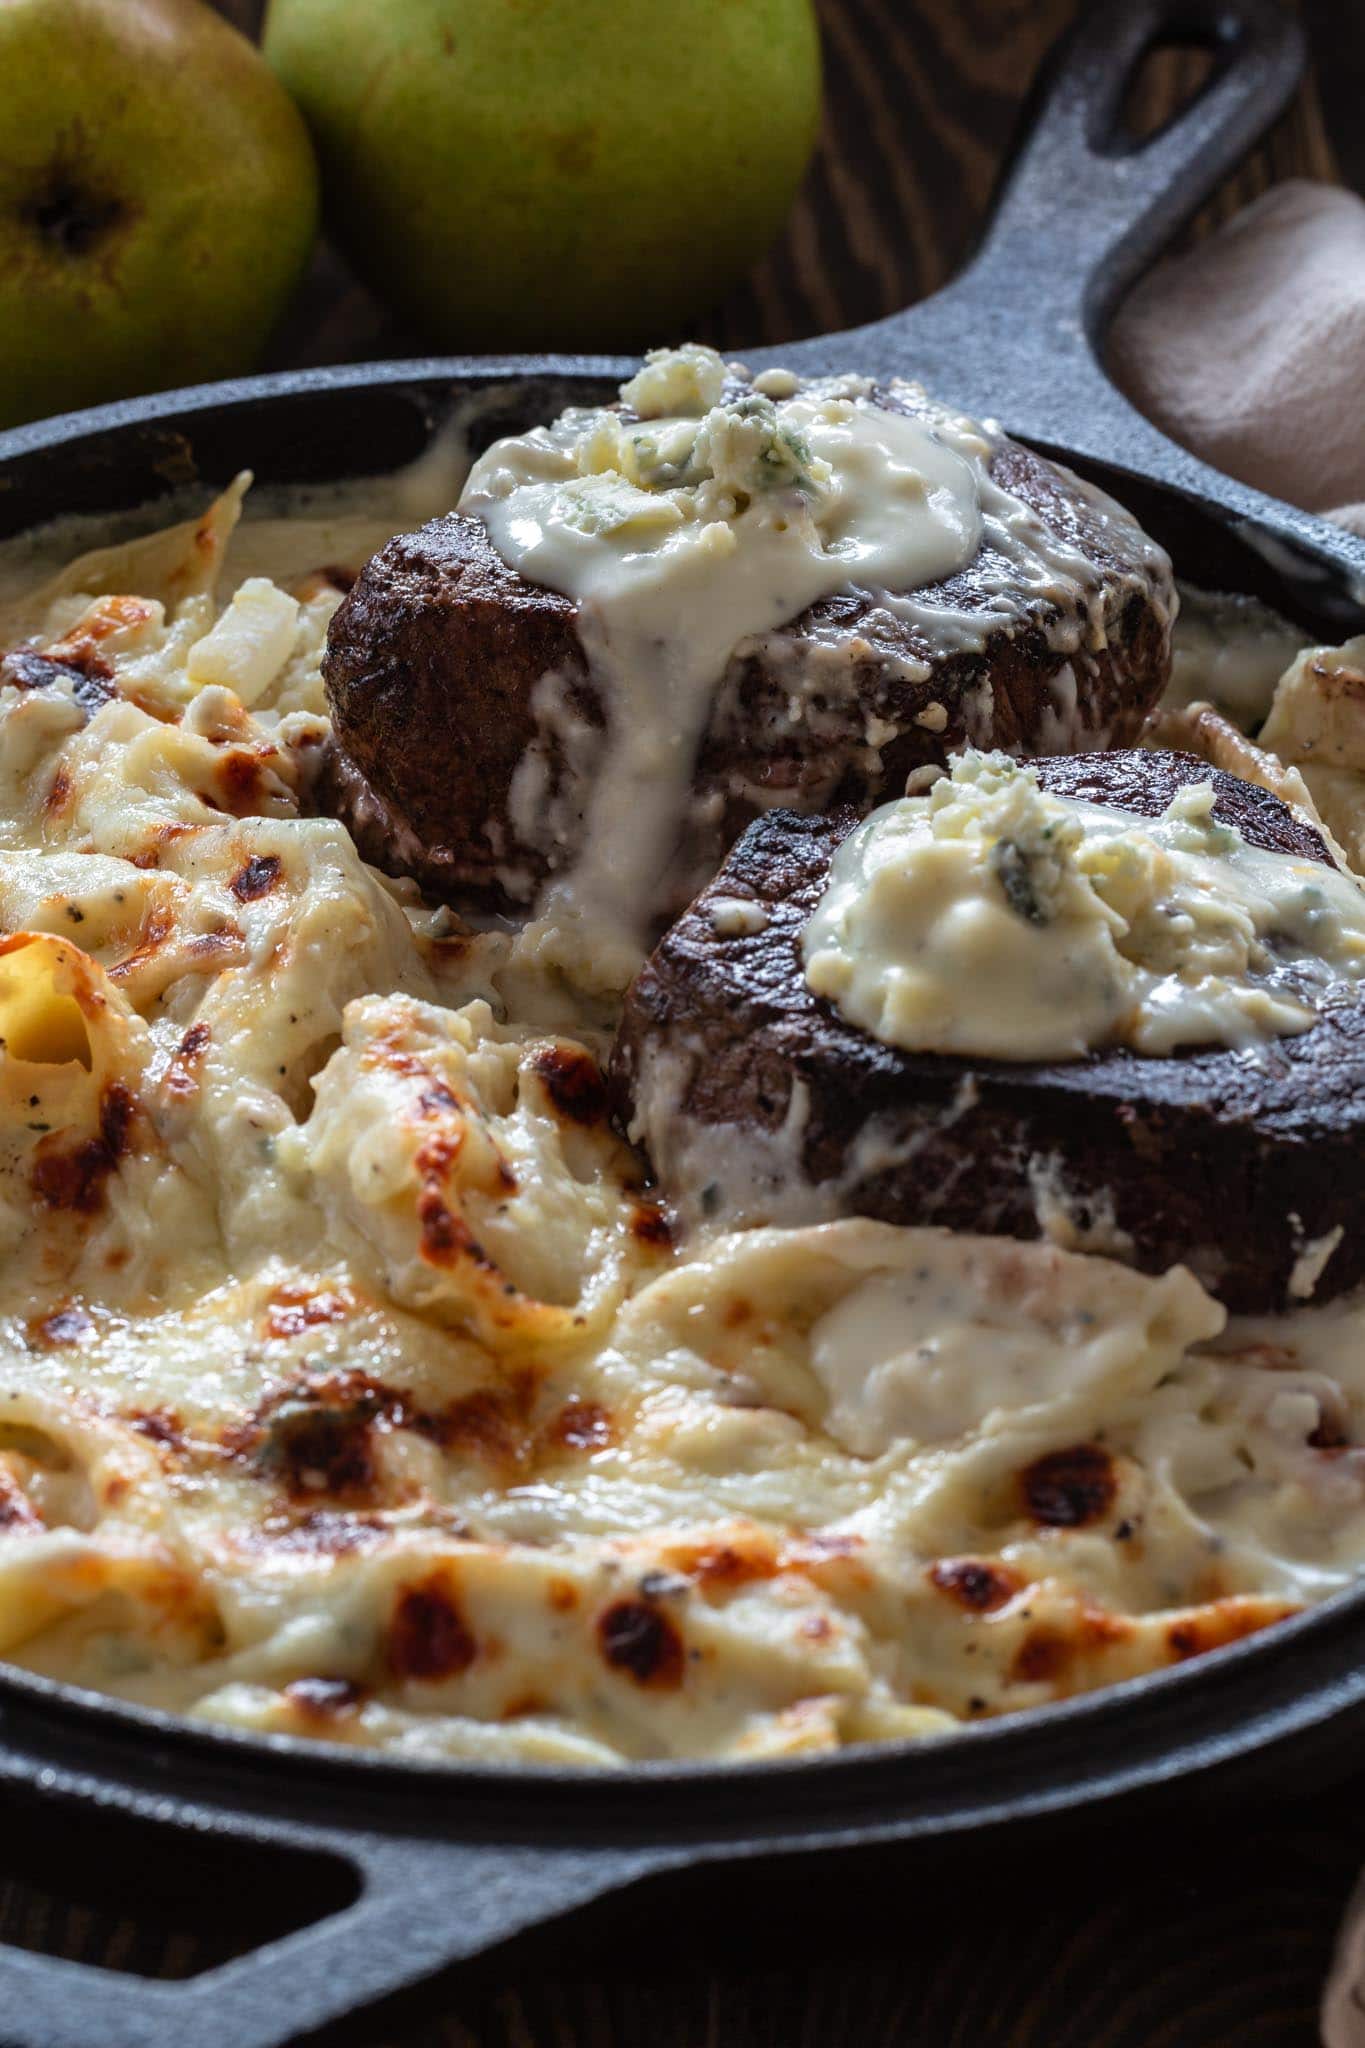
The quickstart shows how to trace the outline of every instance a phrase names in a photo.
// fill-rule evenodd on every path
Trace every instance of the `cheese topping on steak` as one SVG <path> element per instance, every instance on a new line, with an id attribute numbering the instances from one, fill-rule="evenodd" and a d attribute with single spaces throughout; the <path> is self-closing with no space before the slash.
<path id="1" fill-rule="evenodd" d="M 1155 819 L 1043 791 L 1034 772 L 1001 754 L 968 752 L 929 791 L 880 808 L 847 838 L 832 858 L 829 885 L 804 929 L 802 944 L 808 985 L 860 1028 L 902 1049 L 1020 1060 L 1070 1060 L 1099 1047 L 1124 1044 L 1158 1057 L 1192 1045 L 1241 1046 L 1310 1028 L 1314 1018 L 1302 984 L 1358 980 L 1365 971 L 1365 898 L 1355 880 L 1316 861 L 1251 846 L 1236 829 L 1213 820 L 1213 784 L 1187 786 Z M 1293 986 L 1280 981 L 1292 963 Z"/>
<path id="2" fill-rule="evenodd" d="M 949 578 L 974 560 L 987 537 L 1011 589 L 1039 596 L 1090 577 L 1087 563 L 989 474 L 995 441 L 979 424 L 943 409 L 921 418 L 874 403 L 871 381 L 853 376 L 824 379 L 776 399 L 758 386 L 726 393 L 724 365 L 713 351 L 696 347 L 656 353 L 621 392 L 628 409 L 571 409 L 551 424 L 496 443 L 473 465 L 458 510 L 481 519 L 502 559 L 530 581 L 576 600 L 578 635 L 607 712 L 608 753 L 589 795 L 582 851 L 544 896 L 531 941 L 548 958 L 601 988 L 620 989 L 640 964 L 642 940 L 686 816 L 696 755 L 726 666 L 740 645 L 797 617 L 818 600 L 851 586 L 910 594 L 897 600 L 940 644 L 978 643 L 992 613 L 915 608 L 914 592 Z M 519 806 L 542 801 L 535 761 L 510 795 L 513 820 L 530 838 L 536 821 L 519 818 Z"/>

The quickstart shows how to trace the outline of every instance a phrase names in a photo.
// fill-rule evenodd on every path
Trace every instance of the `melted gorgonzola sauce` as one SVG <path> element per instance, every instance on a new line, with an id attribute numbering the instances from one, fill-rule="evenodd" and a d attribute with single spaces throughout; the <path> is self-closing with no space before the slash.
<path id="1" fill-rule="evenodd" d="M 972 419 L 929 404 L 918 387 L 892 384 L 889 395 L 924 412 L 880 404 L 872 380 L 848 374 L 805 385 L 774 371 L 751 386 L 734 383 L 716 352 L 694 345 L 656 352 L 620 392 L 625 408 L 570 409 L 551 424 L 495 443 L 471 468 L 458 508 L 483 522 L 501 558 L 529 580 L 575 599 L 575 627 L 605 712 L 606 751 L 588 787 L 574 792 L 585 813 L 581 851 L 547 888 L 522 950 L 605 991 L 620 993 L 638 969 L 692 796 L 693 766 L 727 663 L 823 598 L 849 586 L 885 591 L 887 610 L 930 626 L 935 646 L 976 648 L 998 620 L 989 600 L 979 612 L 924 606 L 917 594 L 973 563 L 986 543 L 983 589 L 995 575 L 1011 597 L 1077 592 L 1093 578 L 1084 558 L 991 475 L 998 437 Z M 509 795 L 518 834 L 535 841 L 546 796 L 541 760 L 530 749 Z M 537 715 L 550 716 L 558 681 L 552 670 L 537 686 Z"/>
<path id="2" fill-rule="evenodd" d="M 1213 817 L 1213 783 L 1190 785 L 1155 819 L 1047 793 L 1035 773 L 1004 755 L 968 751 L 927 791 L 876 810 L 833 855 L 829 883 L 802 936 L 807 982 L 859 1027 L 900 1048 L 1023 1060 L 1075 1058 L 1104 1045 L 1123 1044 L 1159 1057 L 1186 1045 L 1242 1045 L 1308 1029 L 1316 1014 L 1303 995 L 1302 980 L 1325 987 L 1365 975 L 1365 897 L 1356 879 L 1312 860 L 1257 848 Z M 1286 962 L 1302 977 L 1290 990 L 1277 980 Z"/>
<path id="3" fill-rule="evenodd" d="M 1174 1662 L 1258 1628 L 1350 1581 L 1365 1554 L 1365 1353 L 1353 1304 L 1235 1328 L 1185 1271 L 1148 1279 L 1098 1256 L 854 1221 L 744 1230 L 678 1245 L 604 1112 L 601 1013 L 528 988 L 507 935 L 469 932 L 363 864 L 343 827 L 315 811 L 311 774 L 328 732 L 318 660 L 340 580 L 376 538 L 326 516 L 236 527 L 240 489 L 187 527 L 93 555 L 5 600 L 0 715 L 0 1653 L 17 1665 L 218 1724 L 434 1754 L 605 1765 L 648 1756 L 758 1757 L 935 1733 Z"/>

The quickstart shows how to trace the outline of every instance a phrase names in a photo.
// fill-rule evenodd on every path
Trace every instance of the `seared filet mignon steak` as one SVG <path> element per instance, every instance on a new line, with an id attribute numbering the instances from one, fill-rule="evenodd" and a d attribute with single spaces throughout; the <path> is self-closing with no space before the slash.
<path id="1" fill-rule="evenodd" d="M 803 966 L 801 935 L 829 880 L 831 858 L 857 822 L 849 809 L 818 818 L 777 810 L 750 826 L 713 882 L 666 935 L 629 991 L 610 1070 L 620 1116 L 646 1145 L 666 1191 L 685 1215 L 789 1222 L 842 1213 L 1024 1238 L 1051 1234 L 1158 1271 L 1183 1262 L 1233 1310 L 1266 1311 L 1339 1294 L 1365 1279 L 1365 1010 L 1359 983 L 1335 983 L 1303 996 L 1317 1017 L 1310 1028 L 1245 1048 L 1194 1048 L 1155 1058 L 1118 1045 L 1048 1064 L 903 1051 L 848 1023 L 835 1006 L 811 993 Z M 1215 821 L 1235 827 L 1249 845 L 1333 865 L 1322 838 L 1280 799 L 1185 755 L 1132 750 L 1032 763 L 1046 792 L 1156 818 L 1183 786 L 1212 781 Z"/>
<path id="2" fill-rule="evenodd" d="M 1002 435 L 981 431 L 982 475 L 1000 500 L 974 557 L 948 578 L 901 593 L 850 581 L 771 629 L 742 635 L 714 682 L 687 748 L 691 798 L 670 828 L 666 872 L 649 882 L 654 929 L 689 900 L 745 824 L 777 801 L 804 813 L 847 802 L 865 811 L 899 790 L 913 766 L 940 762 L 968 743 L 1021 754 L 1083 751 L 1132 741 L 1167 680 L 1173 591 L 1168 559 L 1109 498 Z M 579 604 L 508 566 L 480 517 L 461 510 L 389 542 L 368 564 L 332 621 L 323 669 L 338 751 L 331 790 L 368 856 L 456 902 L 501 910 L 531 906 L 548 877 L 572 868 L 588 831 L 589 799 L 622 718 L 645 714 L 633 693 L 614 705 L 582 636 Z M 861 387 L 860 406 L 963 429 L 913 386 Z M 731 376 L 723 387 L 726 403 L 760 402 L 751 386 Z M 609 410 L 617 423 L 639 418 L 628 404 Z M 658 806 L 648 791 L 638 791 L 642 817 Z"/>

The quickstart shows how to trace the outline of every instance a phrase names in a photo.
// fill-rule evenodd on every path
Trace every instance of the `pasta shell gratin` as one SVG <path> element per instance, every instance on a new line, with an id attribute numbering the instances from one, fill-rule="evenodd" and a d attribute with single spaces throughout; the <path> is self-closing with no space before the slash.
<path id="1" fill-rule="evenodd" d="M 1365 1554 L 1365 1323 L 1353 1302 L 1234 1322 L 1183 1267 L 1150 1277 L 1092 1252 L 848 1219 L 678 1237 L 609 1113 L 602 1072 L 614 1011 L 533 962 L 501 925 L 475 931 L 376 870 L 315 796 L 330 733 L 318 663 L 345 582 L 395 521 L 301 513 L 240 526 L 241 482 L 198 521 L 90 556 L 0 605 L 0 1359 L 0 1654 L 16 1665 L 212 1722 L 420 1753 L 593 1765 L 650 1757 L 762 1757 L 942 1731 L 1167 1665 L 1259 1629 L 1349 1581 Z M 1336 838 L 1355 854 L 1365 813 L 1365 665 L 1348 649 L 1295 663 L 1266 731 L 1281 775 L 1297 761 Z M 1211 711 L 1198 745 L 1257 749 Z"/>

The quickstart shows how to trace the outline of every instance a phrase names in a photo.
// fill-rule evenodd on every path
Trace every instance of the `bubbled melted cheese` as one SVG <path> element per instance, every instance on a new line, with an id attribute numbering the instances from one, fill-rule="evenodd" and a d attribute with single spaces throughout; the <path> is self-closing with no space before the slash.
<path id="1" fill-rule="evenodd" d="M 508 938 L 463 932 L 366 867 L 340 825 L 311 813 L 310 770 L 327 732 L 317 659 L 336 588 L 314 573 L 235 587 L 230 504 L 181 533 L 98 556 L 28 603 L 0 696 L 0 1652 L 17 1665 L 216 1723 L 434 1754 L 607 1765 L 646 1756 L 766 1756 L 934 1732 L 1171 1663 L 1260 1627 L 1349 1579 L 1365 1549 L 1365 1494 L 1352 1445 L 1365 1429 L 1359 1317 L 1347 1306 L 1239 1331 L 1182 1271 L 1153 1280 L 1075 1253 L 853 1221 L 745 1231 L 678 1248 L 605 1114 L 600 1037 L 571 1006 L 525 1015 Z"/>

